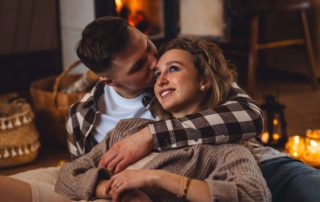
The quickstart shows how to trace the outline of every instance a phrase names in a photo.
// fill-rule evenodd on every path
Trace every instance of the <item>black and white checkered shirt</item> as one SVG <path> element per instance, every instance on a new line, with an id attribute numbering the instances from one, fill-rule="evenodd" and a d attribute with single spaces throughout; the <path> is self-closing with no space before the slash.
<path id="1" fill-rule="evenodd" d="M 152 134 L 155 149 L 160 150 L 166 150 L 174 148 L 178 148 L 196 144 L 219 144 L 249 139 L 260 134 L 263 128 L 263 118 L 262 111 L 250 97 L 234 82 L 227 101 L 220 105 L 182 118 L 167 120 L 157 121 L 149 124 L 149 128 Z M 104 84 L 98 82 L 96 86 L 79 101 L 70 107 L 67 121 L 68 139 L 68 147 L 72 158 L 76 158 L 90 151 L 97 143 L 94 137 L 93 131 L 94 123 L 99 112 L 98 107 L 98 99 L 104 92 Z"/>

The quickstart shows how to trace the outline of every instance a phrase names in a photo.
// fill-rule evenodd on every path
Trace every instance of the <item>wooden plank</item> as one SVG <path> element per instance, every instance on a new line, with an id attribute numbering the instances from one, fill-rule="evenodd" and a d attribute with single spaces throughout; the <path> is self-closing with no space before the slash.
<path id="1" fill-rule="evenodd" d="M 56 21 L 55 12 L 55 0 L 45 0 L 47 1 L 39 0 L 34 0 L 35 2 L 35 8 L 31 33 L 29 44 L 29 50 L 31 51 L 48 50 L 56 49 L 57 47 L 57 43 L 55 43 L 53 47 L 52 44 L 52 39 L 57 40 L 55 39 L 57 38 L 52 35 L 57 35 L 56 30 L 56 25 L 57 27 Z"/>
<path id="2" fill-rule="evenodd" d="M 17 12 L 19 5 L 19 0 L 5 0 L 2 2 L 2 6 L 0 18 L 0 25 L 1 29 L 0 36 L 0 55 L 7 54 L 9 54 L 13 52 L 13 45 L 16 29 L 17 16 Z"/>
<path id="3" fill-rule="evenodd" d="M 314 54 L 314 50 L 312 44 L 309 28 L 306 12 L 305 11 L 301 11 L 301 18 L 303 26 L 304 34 L 306 42 L 306 49 L 307 57 L 309 61 L 310 64 L 309 67 L 310 78 L 312 82 L 315 89 L 319 89 L 319 86 L 317 78 L 317 66 Z"/>
<path id="4" fill-rule="evenodd" d="M 299 45 L 303 45 L 305 44 L 305 40 L 303 39 L 292 39 L 290 40 L 284 40 L 271 42 L 260 44 L 256 47 L 260 50 L 263 49 L 265 49 L 276 48 L 290 46 Z"/>
<path id="5" fill-rule="evenodd" d="M 259 39 L 259 19 L 258 15 L 256 15 L 252 17 L 250 24 L 250 30 L 249 45 L 248 60 L 247 79 L 247 87 L 249 95 L 250 95 L 255 98 L 257 92 L 256 91 L 256 73 L 257 61 L 257 57 L 258 51 L 257 46 Z"/>
<path id="6" fill-rule="evenodd" d="M 13 45 L 14 52 L 19 53 L 23 53 L 28 51 L 28 45 L 30 34 L 32 21 L 33 11 L 34 1 L 32 0 L 24 0 L 20 2 L 19 17 L 17 21 L 16 34 L 16 39 L 14 42 L 14 47 Z"/>

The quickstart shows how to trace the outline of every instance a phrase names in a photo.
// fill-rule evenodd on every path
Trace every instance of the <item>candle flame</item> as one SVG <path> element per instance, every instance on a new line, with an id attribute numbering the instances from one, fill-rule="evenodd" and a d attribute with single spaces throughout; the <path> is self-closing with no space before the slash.
<path id="1" fill-rule="evenodd" d="M 272 136 L 273 140 L 278 141 L 280 138 L 281 137 L 279 133 L 274 133 Z"/>
<path id="2" fill-rule="evenodd" d="M 274 126 L 278 125 L 279 122 L 277 118 L 274 118 L 273 121 L 273 125 L 276 125 Z"/>
<path id="3" fill-rule="evenodd" d="M 262 143 L 266 143 L 264 144 L 268 143 L 269 139 L 269 133 L 267 132 L 263 132 L 261 136 L 261 139 Z"/>
<path id="4" fill-rule="evenodd" d="M 314 147 L 318 147 L 318 143 L 314 140 L 310 140 L 310 146 Z"/>
<path id="5" fill-rule="evenodd" d="M 294 139 L 294 143 L 298 144 L 300 141 L 300 136 L 294 136 L 293 139 Z"/>

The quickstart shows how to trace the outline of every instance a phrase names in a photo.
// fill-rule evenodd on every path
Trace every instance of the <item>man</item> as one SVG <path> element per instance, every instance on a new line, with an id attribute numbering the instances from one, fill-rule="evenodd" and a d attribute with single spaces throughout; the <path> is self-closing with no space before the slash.
<path id="1" fill-rule="evenodd" d="M 82 33 L 82 37 L 77 48 L 77 54 L 84 64 L 98 75 L 100 80 L 91 92 L 70 108 L 67 124 L 69 134 L 68 141 L 69 149 L 73 159 L 88 152 L 95 145 L 104 138 L 105 134 L 114 127 L 120 119 L 136 117 L 153 118 L 146 103 L 150 97 L 147 89 L 153 85 L 153 73 L 156 62 L 156 49 L 152 42 L 143 34 L 133 27 L 129 26 L 125 20 L 115 17 L 102 17 L 89 24 Z M 257 136 L 262 130 L 263 123 L 262 112 L 252 99 L 239 88 L 234 88 L 232 99 L 217 107 L 183 118 L 164 121 L 158 121 L 149 125 L 143 129 L 112 146 L 110 150 L 102 157 L 99 166 L 103 166 L 116 173 L 124 169 L 132 163 L 140 159 L 154 149 L 159 151 L 183 147 L 189 145 L 206 143 L 211 144 L 218 144 L 250 139 Z M 320 174 L 315 170 L 269 147 L 264 147 L 251 143 L 247 147 L 253 147 L 251 150 L 261 164 L 261 169 L 273 196 L 274 201 L 315 201 L 319 197 L 316 190 L 320 185 Z M 305 182 L 312 187 L 298 185 Z M 208 123 L 202 126 L 198 123 Z"/>

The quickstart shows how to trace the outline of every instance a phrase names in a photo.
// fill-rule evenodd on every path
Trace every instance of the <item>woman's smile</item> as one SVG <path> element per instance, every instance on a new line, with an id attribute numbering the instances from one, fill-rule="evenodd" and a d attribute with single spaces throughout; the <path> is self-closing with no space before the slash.
<path id="1" fill-rule="evenodd" d="M 173 94 L 171 93 L 174 93 L 175 89 L 173 88 L 165 88 L 167 89 L 160 90 L 160 97 L 163 99 Z"/>

